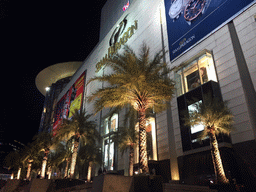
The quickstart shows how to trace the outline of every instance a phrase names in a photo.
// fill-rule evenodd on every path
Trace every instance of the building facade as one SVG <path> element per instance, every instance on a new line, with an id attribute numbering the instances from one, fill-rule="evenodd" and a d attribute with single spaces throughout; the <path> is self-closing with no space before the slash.
<path id="1" fill-rule="evenodd" d="M 64 62 L 66 63 L 61 63 L 50 66 L 44 69 L 40 72 L 39 73 L 36 78 L 36 85 L 39 91 L 45 96 L 45 100 L 39 127 L 39 132 L 44 131 L 52 131 L 54 120 L 54 114 L 56 110 L 56 106 L 57 100 L 59 95 L 63 89 L 69 82 L 71 78 L 78 68 L 81 66 L 82 62 Z"/>
<path id="2" fill-rule="evenodd" d="M 170 108 L 148 119 L 147 130 L 151 142 L 148 150 L 150 170 L 155 168 L 157 173 L 162 175 L 167 180 L 179 180 L 185 183 L 199 184 L 213 177 L 214 173 L 210 151 L 209 140 L 200 141 L 196 138 L 204 128 L 200 126 L 188 127 L 183 124 L 183 114 L 195 110 L 192 105 L 197 102 L 203 102 L 204 95 L 209 95 L 228 101 L 228 105 L 234 116 L 234 129 L 229 136 L 223 135 L 218 136 L 219 145 L 225 170 L 229 178 L 239 178 L 239 175 L 247 174 L 256 175 L 256 115 L 255 111 L 256 105 L 256 37 L 256 1 L 250 0 L 239 1 L 235 0 L 218 1 L 204 0 L 200 1 L 186 0 L 156 0 L 152 1 L 146 0 L 142 1 L 136 0 L 108 0 L 102 10 L 100 36 L 100 41 L 73 76 L 70 81 L 58 96 L 57 105 L 64 109 L 63 100 L 71 93 L 71 89 L 83 75 L 84 81 L 80 104 L 76 104 L 76 108 L 83 108 L 89 113 L 94 113 L 93 103 L 88 103 L 85 98 L 100 88 L 105 87 L 104 83 L 92 82 L 86 86 L 86 82 L 92 77 L 111 73 L 111 70 L 103 65 L 103 61 L 117 52 L 121 52 L 124 45 L 129 45 L 137 55 L 143 42 L 149 46 L 152 59 L 156 52 L 163 50 L 168 52 L 164 58 L 168 66 L 174 69 L 169 77 L 176 81 L 176 93 L 170 104 Z M 128 176 L 128 153 L 121 155 L 116 144 L 111 139 L 114 132 L 123 125 L 125 109 L 109 117 L 109 110 L 105 109 L 91 118 L 97 122 L 102 138 L 101 146 L 103 155 L 103 167 L 109 170 L 115 170 Z M 135 158 L 135 172 L 138 162 L 138 149 Z M 77 99 L 69 100 L 70 105 Z M 55 116 L 59 114 L 56 110 Z"/>

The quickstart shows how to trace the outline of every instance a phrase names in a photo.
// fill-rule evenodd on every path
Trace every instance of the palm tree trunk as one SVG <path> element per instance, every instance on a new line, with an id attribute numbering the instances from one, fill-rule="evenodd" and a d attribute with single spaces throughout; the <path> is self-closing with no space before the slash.
<path id="1" fill-rule="evenodd" d="M 48 179 L 52 179 L 51 178 L 52 169 L 50 165 L 48 168 L 47 175 L 48 173 Z"/>
<path id="2" fill-rule="evenodd" d="M 9 179 L 13 180 L 14 178 L 14 173 L 12 171 L 11 178 Z"/>
<path id="3" fill-rule="evenodd" d="M 139 163 L 141 170 L 142 168 L 142 173 L 149 173 L 148 163 L 147 154 L 146 134 L 146 115 L 145 110 L 140 110 L 139 113 Z"/>
<path id="4" fill-rule="evenodd" d="M 68 175 L 68 169 L 69 163 L 69 159 L 67 157 L 66 162 L 66 164 L 64 177 L 65 179 Z"/>
<path id="5" fill-rule="evenodd" d="M 19 167 L 17 175 L 17 178 L 19 181 L 21 172 L 21 167 Z"/>
<path id="6" fill-rule="evenodd" d="M 92 165 L 92 161 L 89 162 L 89 163 L 87 177 L 87 182 L 90 182 L 91 180 L 91 175 Z"/>
<path id="7" fill-rule="evenodd" d="M 78 153 L 79 139 L 75 139 L 74 143 L 74 147 L 71 161 L 70 170 L 70 177 L 73 178 L 75 177 L 75 170 L 77 155 Z"/>
<path id="8" fill-rule="evenodd" d="M 45 173 L 47 162 L 47 157 L 46 155 L 43 159 L 42 163 L 41 174 L 41 179 L 44 179 L 45 177 Z"/>
<path id="9" fill-rule="evenodd" d="M 28 181 L 30 178 L 31 168 L 33 160 L 28 160 L 28 166 L 26 178 Z"/>
<path id="10" fill-rule="evenodd" d="M 129 175 L 132 176 L 133 176 L 133 169 L 134 155 L 134 150 L 133 146 L 130 145 L 130 152 L 129 157 L 130 155 L 129 162 L 130 160 L 129 165 Z"/>
<path id="11" fill-rule="evenodd" d="M 214 168 L 215 168 L 215 175 L 216 173 L 218 183 L 229 183 L 229 180 L 226 178 L 222 162 L 220 155 L 220 153 L 218 147 L 218 143 L 216 137 L 216 136 L 213 130 L 211 130 L 209 136 L 210 134 L 211 149 L 212 156 Z"/>

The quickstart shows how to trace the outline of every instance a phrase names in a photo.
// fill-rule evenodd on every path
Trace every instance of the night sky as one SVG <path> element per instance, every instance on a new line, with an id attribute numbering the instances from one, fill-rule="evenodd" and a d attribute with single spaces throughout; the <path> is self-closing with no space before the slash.
<path id="1" fill-rule="evenodd" d="M 44 97 L 37 89 L 35 85 L 35 80 L 36 76 L 40 71 L 49 66 L 58 63 L 72 61 L 83 61 L 92 50 L 98 42 L 100 21 L 100 11 L 107 0 L 80 1 L 82 0 L 70 1 L 60 0 L 48 1 L 34 1 L 28 0 L 24 1 L 18 0 L 0 0 L 0 29 L 1 39 L 0 43 L 1 81 L 1 101 L 2 101 L 0 125 L 1 132 L 0 138 L 8 141 L 17 140 L 26 144 L 31 140 L 38 130 L 44 101 Z"/>

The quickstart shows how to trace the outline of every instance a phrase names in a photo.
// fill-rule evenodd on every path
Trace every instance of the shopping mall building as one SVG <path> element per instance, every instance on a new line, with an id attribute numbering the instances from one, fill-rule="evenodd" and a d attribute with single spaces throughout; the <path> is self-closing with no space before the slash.
<path id="1" fill-rule="evenodd" d="M 46 102 L 44 107 L 40 129 L 47 129 L 55 131 L 61 123 L 63 118 L 71 118 L 73 110 L 83 108 L 89 113 L 94 113 L 93 103 L 87 103 L 86 98 L 98 89 L 104 87 L 104 84 L 95 81 L 85 86 L 89 79 L 95 76 L 111 73 L 111 70 L 103 65 L 105 59 L 117 52 L 121 52 L 124 45 L 128 45 L 138 54 L 143 41 L 149 46 L 151 58 L 157 52 L 161 50 L 168 51 L 164 59 L 169 67 L 174 69 L 170 76 L 176 83 L 176 90 L 175 95 L 171 102 L 171 107 L 162 113 L 154 114 L 148 119 L 147 124 L 151 142 L 148 148 L 149 164 L 150 170 L 155 168 L 156 174 L 160 174 L 167 180 L 180 180 L 186 183 L 199 183 L 214 176 L 214 170 L 211 158 L 209 139 L 201 141 L 197 139 L 202 130 L 201 126 L 188 127 L 184 125 L 184 114 L 194 110 L 193 104 L 197 102 L 203 102 L 203 96 L 209 94 L 213 97 L 218 97 L 228 101 L 228 105 L 234 116 L 234 129 L 229 136 L 225 135 L 219 135 L 218 140 L 225 171 L 229 178 L 244 175 L 256 174 L 256 95 L 255 91 L 256 85 L 256 0 L 250 0 L 129 0 L 108 0 L 102 10 L 99 42 L 86 59 L 81 63 L 72 64 L 73 72 L 62 76 L 62 72 L 59 72 L 58 77 L 48 81 L 47 72 L 37 80 L 38 86 L 46 97 Z M 106 109 L 91 117 L 97 124 L 102 137 L 101 147 L 103 155 L 103 166 L 108 170 L 114 170 L 128 176 L 129 160 L 128 152 L 122 156 L 116 144 L 112 141 L 111 137 L 118 128 L 123 125 L 124 117 L 124 110 L 120 111 L 109 118 L 109 109 Z M 138 168 L 138 148 L 135 155 L 135 172 Z M 56 84 L 63 86 L 56 92 Z M 51 88 L 46 92 L 42 91 L 47 87 Z"/>

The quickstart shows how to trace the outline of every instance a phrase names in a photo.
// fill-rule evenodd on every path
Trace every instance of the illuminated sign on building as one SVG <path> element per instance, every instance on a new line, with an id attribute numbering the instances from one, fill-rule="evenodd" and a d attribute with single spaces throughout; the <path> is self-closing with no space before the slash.
<path id="1" fill-rule="evenodd" d="M 124 12 L 127 8 L 128 9 L 130 2 L 129 4 L 129 0 L 126 5 L 123 6 L 123 10 Z"/>
<path id="2" fill-rule="evenodd" d="M 104 65 L 105 61 L 108 59 L 120 49 L 121 49 L 121 45 L 123 45 L 130 39 L 137 29 L 138 27 L 138 22 L 139 21 L 135 20 L 133 25 L 131 26 L 125 31 L 127 23 L 127 18 L 128 14 L 119 24 L 115 29 L 111 36 L 109 43 L 108 53 L 96 64 L 96 72 L 99 72 Z"/>

